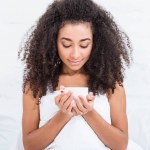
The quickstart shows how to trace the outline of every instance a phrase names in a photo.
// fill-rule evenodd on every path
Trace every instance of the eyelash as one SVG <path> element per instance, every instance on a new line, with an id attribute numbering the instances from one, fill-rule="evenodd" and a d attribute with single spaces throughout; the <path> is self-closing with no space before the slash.
<path id="1" fill-rule="evenodd" d="M 79 46 L 82 48 L 87 48 L 89 46 Z M 63 47 L 68 48 L 71 46 L 67 46 L 63 45 Z"/>

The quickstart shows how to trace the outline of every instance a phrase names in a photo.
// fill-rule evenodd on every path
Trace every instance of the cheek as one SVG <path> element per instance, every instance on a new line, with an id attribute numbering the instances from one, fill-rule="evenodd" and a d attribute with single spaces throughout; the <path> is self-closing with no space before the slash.
<path id="1" fill-rule="evenodd" d="M 67 51 L 63 48 L 62 47 L 58 47 L 58 54 L 61 59 L 66 58 L 68 55 Z"/>
<path id="2" fill-rule="evenodd" d="M 90 56 L 92 49 L 93 48 L 88 48 L 90 49 L 87 49 L 85 54 L 83 55 L 86 57 L 90 57 Z"/>
<path id="3" fill-rule="evenodd" d="M 58 44 L 58 48 L 57 46 L 58 50 L 58 54 L 61 55 L 63 54 L 63 47 L 62 49 L 61 45 Z"/>

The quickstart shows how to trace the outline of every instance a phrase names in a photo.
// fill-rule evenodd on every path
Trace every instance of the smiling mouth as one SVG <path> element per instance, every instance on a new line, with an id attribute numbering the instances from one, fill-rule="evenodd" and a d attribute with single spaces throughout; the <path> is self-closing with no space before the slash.
<path id="1" fill-rule="evenodd" d="M 79 65 L 82 60 L 78 61 L 73 61 L 69 60 L 69 63 L 72 65 Z"/>

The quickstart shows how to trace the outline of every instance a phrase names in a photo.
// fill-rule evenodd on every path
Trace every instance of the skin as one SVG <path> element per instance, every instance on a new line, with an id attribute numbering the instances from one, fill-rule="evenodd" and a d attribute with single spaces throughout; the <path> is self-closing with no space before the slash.
<path id="1" fill-rule="evenodd" d="M 126 112 L 126 99 L 124 87 L 120 86 L 116 82 L 116 88 L 114 94 L 106 94 L 110 105 L 111 125 L 104 120 L 101 115 L 97 113 L 93 107 L 94 99 L 95 98 L 92 93 L 88 94 L 85 99 L 81 95 L 78 97 L 73 95 L 72 91 L 66 92 L 68 93 L 63 92 L 59 95 L 55 97 L 55 103 L 60 109 L 56 115 L 52 118 L 43 126 L 39 128 L 39 123 L 40 119 L 39 112 L 39 107 L 36 103 L 38 99 L 33 98 L 33 94 L 30 89 L 26 94 L 23 94 L 23 116 L 22 120 L 23 130 L 23 140 L 24 146 L 26 150 L 40 150 L 48 146 L 54 140 L 57 135 L 65 125 L 73 117 L 77 115 L 81 115 L 90 126 L 101 141 L 108 147 L 113 150 L 125 150 L 127 146 L 128 140 L 128 126 Z M 91 53 L 93 41 L 92 43 L 92 31 L 89 23 L 80 23 L 78 24 L 67 24 L 63 27 L 59 31 L 57 43 L 59 56 L 63 63 L 62 73 L 59 78 L 58 87 L 55 89 L 59 90 L 61 85 L 67 87 L 71 86 L 82 87 L 87 87 L 87 82 L 88 76 L 84 74 L 83 66 L 89 58 Z M 82 41 L 80 40 L 88 38 L 89 40 Z M 74 62 L 79 61 L 79 63 L 71 63 L 72 60 Z M 80 46 L 88 46 L 87 48 L 83 48 Z M 71 47 L 68 48 L 64 47 L 63 45 Z"/>
<path id="2" fill-rule="evenodd" d="M 82 74 L 83 70 L 83 65 L 86 63 L 90 56 L 92 50 L 93 38 L 92 31 L 89 23 L 80 24 L 82 23 L 78 24 L 67 24 L 62 28 L 61 28 L 59 32 L 58 37 L 57 43 L 58 51 L 59 56 L 63 63 L 63 67 L 62 71 L 65 76 L 70 75 L 68 76 L 77 77 L 78 74 Z M 55 102 L 61 110 L 62 107 L 63 112 L 67 112 L 67 114 L 71 115 L 82 115 L 83 113 L 78 109 L 77 109 L 75 101 L 76 101 L 79 99 L 77 97 L 73 96 L 73 93 L 69 92 L 69 97 L 70 95 L 69 101 L 66 102 L 66 101 L 68 94 L 63 93 L 57 97 L 56 96 Z M 93 105 L 93 97 L 90 95 L 86 96 L 89 100 L 89 104 L 86 104 L 88 109 L 84 113 L 89 111 L 92 109 Z M 81 107 L 81 103 L 79 100 L 79 106 Z M 61 98 L 61 102 L 59 104 L 59 102 Z M 64 106 L 61 105 L 65 104 L 64 105 Z"/>
<path id="3" fill-rule="evenodd" d="M 83 66 L 89 58 L 91 53 L 93 41 L 92 33 L 89 22 L 84 24 L 67 24 L 62 28 L 61 28 L 59 32 L 58 37 L 57 43 L 58 51 L 59 56 L 63 63 L 63 73 L 70 74 L 68 75 L 73 75 L 81 72 Z M 75 63 L 76 62 L 78 63 Z"/>

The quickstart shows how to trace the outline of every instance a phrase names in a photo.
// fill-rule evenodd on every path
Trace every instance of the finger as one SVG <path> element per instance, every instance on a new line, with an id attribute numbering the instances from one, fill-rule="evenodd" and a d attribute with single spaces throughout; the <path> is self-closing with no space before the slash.
<path id="1" fill-rule="evenodd" d="M 77 116 L 78 115 L 74 108 L 73 107 L 71 111 L 73 114 L 73 116 Z"/>
<path id="2" fill-rule="evenodd" d="M 60 92 L 63 93 L 65 89 L 66 88 L 62 85 L 60 85 Z"/>
<path id="3" fill-rule="evenodd" d="M 77 108 L 82 112 L 83 112 L 83 113 L 87 111 L 87 110 L 83 105 L 79 97 L 75 99 L 76 101 Z M 82 95 L 81 98 L 83 99 Z"/>
<path id="4" fill-rule="evenodd" d="M 78 109 L 77 106 L 75 106 L 73 107 L 76 113 L 76 115 L 83 115 L 83 112 Z"/>
<path id="5" fill-rule="evenodd" d="M 84 109 L 83 112 L 83 114 L 85 114 L 91 109 L 91 105 L 90 107 L 89 103 L 86 98 L 82 97 L 84 96 L 79 95 L 79 98 L 81 102 Z"/>
<path id="6" fill-rule="evenodd" d="M 72 103 L 71 102 L 66 110 L 67 112 L 71 112 L 71 111 L 73 107 Z"/>
<path id="7" fill-rule="evenodd" d="M 93 92 L 88 92 L 90 93 L 86 96 L 88 100 L 89 101 L 93 101 L 95 98 L 93 94 Z"/>
<path id="8" fill-rule="evenodd" d="M 69 91 L 69 92 L 64 94 L 61 99 L 60 101 L 60 105 L 62 105 L 66 102 L 64 101 L 67 101 L 72 94 L 73 93 Z"/>
<path id="9" fill-rule="evenodd" d="M 70 115 L 72 115 L 70 116 L 74 115 L 72 111 L 73 105 L 72 107 L 72 103 L 71 102 L 69 106 L 66 110 L 66 112 Z"/>
<path id="10" fill-rule="evenodd" d="M 68 108 L 71 104 L 72 100 L 73 102 L 73 97 L 71 95 L 64 103 L 63 107 L 65 108 L 63 109 L 68 109 Z"/>
<path id="11" fill-rule="evenodd" d="M 76 115 L 83 115 L 83 113 L 77 106 L 77 102 L 76 100 L 73 106 L 74 109 L 76 113 Z"/>
<path id="12" fill-rule="evenodd" d="M 72 94 L 73 93 L 68 93 L 63 96 L 65 97 L 63 97 L 58 105 L 60 109 L 64 112 L 68 111 L 66 110 L 68 106 L 71 102 L 72 98 L 71 96 Z M 67 106 L 65 105 L 66 101 L 68 103 Z M 70 97 L 68 98 L 69 95 Z M 66 97 L 66 95 L 67 95 L 67 96 Z M 71 95 L 70 95 L 70 94 L 71 94 Z"/>
<path id="13" fill-rule="evenodd" d="M 81 110 L 78 110 L 76 105 L 77 104 L 73 105 L 73 109 L 76 113 L 78 115 L 83 112 L 79 111 Z"/>
<path id="14" fill-rule="evenodd" d="M 81 101 L 83 106 L 87 109 L 91 108 L 90 107 L 86 99 L 84 98 L 80 95 L 79 94 L 79 98 Z"/>
<path id="15" fill-rule="evenodd" d="M 63 93 L 59 94 L 59 95 L 55 97 L 55 103 L 57 106 L 63 96 L 66 94 L 64 93 Z"/>

